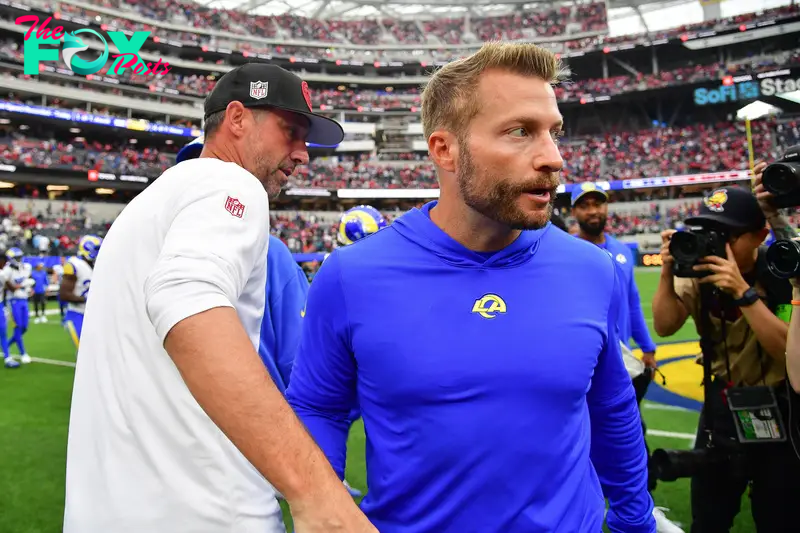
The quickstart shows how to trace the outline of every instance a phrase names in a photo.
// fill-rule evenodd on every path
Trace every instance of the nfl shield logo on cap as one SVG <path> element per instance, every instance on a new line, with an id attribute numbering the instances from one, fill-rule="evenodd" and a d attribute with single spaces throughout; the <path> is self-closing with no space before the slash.
<path id="1" fill-rule="evenodd" d="M 250 90 L 249 94 L 251 98 L 258 100 L 266 97 L 268 92 L 268 82 L 257 81 L 250 83 Z"/>

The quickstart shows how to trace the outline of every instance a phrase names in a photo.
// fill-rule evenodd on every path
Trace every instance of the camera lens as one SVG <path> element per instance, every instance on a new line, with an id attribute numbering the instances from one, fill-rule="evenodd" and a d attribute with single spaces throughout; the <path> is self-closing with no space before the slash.
<path id="1" fill-rule="evenodd" d="M 703 243 L 701 243 L 698 235 L 689 231 L 675 233 L 672 237 L 669 247 L 670 253 L 676 262 L 687 264 L 692 264 L 703 255 L 701 248 Z"/>
<path id="2" fill-rule="evenodd" d="M 792 240 L 780 240 L 773 243 L 768 249 L 766 255 L 767 266 L 774 276 L 785 279 L 800 276 L 800 243 Z"/>
<path id="3" fill-rule="evenodd" d="M 773 163 L 764 170 L 762 181 L 765 189 L 775 195 L 783 195 L 788 194 L 800 188 L 800 175 L 798 175 L 798 164 L 794 163 Z"/>

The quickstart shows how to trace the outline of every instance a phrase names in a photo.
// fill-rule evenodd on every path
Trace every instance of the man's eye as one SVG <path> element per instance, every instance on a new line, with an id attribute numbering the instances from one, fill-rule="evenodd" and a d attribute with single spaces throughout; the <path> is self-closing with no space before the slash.
<path id="1" fill-rule="evenodd" d="M 509 134 L 510 135 L 514 137 L 522 137 L 527 136 L 527 132 L 525 128 L 519 127 L 521 128 L 516 128 L 510 131 Z"/>

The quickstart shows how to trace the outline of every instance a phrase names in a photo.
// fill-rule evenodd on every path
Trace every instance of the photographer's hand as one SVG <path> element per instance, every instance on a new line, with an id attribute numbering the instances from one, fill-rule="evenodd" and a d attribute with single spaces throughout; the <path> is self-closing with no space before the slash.
<path id="1" fill-rule="evenodd" d="M 662 263 L 662 276 L 666 274 L 671 279 L 673 275 L 672 270 L 673 260 L 669 249 L 671 238 L 677 231 L 673 229 L 669 229 L 661 232 L 660 236 L 662 241 L 660 252 Z"/>
<path id="2" fill-rule="evenodd" d="M 699 271 L 705 270 L 712 272 L 712 274 L 700 279 L 698 283 L 711 283 L 723 291 L 737 299 L 741 298 L 750 286 L 743 278 L 736 262 L 729 244 L 726 243 L 727 258 L 723 258 L 716 256 L 708 256 L 701 259 L 701 264 L 693 266 L 694 270 Z"/>
<path id="3" fill-rule="evenodd" d="M 686 321 L 690 312 L 675 292 L 675 279 L 673 271 L 673 259 L 669 250 L 670 241 L 676 230 L 666 230 L 661 233 L 662 244 L 661 248 L 662 268 L 658 286 L 652 302 L 653 328 L 660 337 L 667 337 L 676 333 Z"/>

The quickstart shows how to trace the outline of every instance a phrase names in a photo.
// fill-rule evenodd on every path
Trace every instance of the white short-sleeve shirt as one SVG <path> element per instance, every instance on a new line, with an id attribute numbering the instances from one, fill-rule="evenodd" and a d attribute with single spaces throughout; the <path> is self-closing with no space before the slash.
<path id="1" fill-rule="evenodd" d="M 231 533 L 270 533 L 285 530 L 273 489 L 204 412 L 189 391 L 162 344 L 170 329 L 183 319 L 215 307 L 234 307 L 256 350 L 264 307 L 269 226 L 268 195 L 255 177 L 237 165 L 210 158 L 188 160 L 168 170 L 124 208 L 106 235 L 93 271 L 91 297 L 87 302 L 75 378 L 69 430 L 64 533 Z"/>

